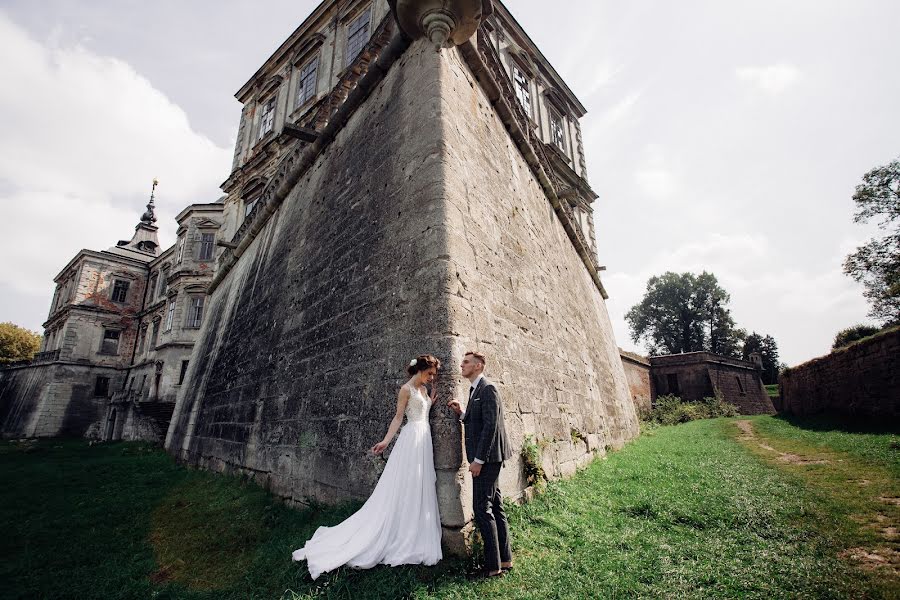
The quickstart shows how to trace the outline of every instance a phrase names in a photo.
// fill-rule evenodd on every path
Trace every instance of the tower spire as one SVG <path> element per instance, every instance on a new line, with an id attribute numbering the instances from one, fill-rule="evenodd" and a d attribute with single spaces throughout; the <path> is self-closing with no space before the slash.
<path id="1" fill-rule="evenodd" d="M 147 205 L 146 204 L 147 210 L 141 217 L 141 222 L 146 224 L 151 225 L 157 221 L 155 214 L 154 200 L 155 194 L 155 190 L 158 184 L 158 180 L 154 177 L 152 184 L 150 199 Z"/>

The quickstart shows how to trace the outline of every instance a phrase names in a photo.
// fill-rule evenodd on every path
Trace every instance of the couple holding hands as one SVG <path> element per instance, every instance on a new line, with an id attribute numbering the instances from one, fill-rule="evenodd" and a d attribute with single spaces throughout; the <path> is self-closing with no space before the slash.
<path id="1" fill-rule="evenodd" d="M 441 558 L 441 523 L 438 508 L 431 433 L 428 418 L 435 399 L 434 380 L 440 367 L 440 361 L 432 355 L 422 355 L 408 363 L 407 372 L 411 377 L 398 391 L 396 412 L 383 439 L 370 449 L 377 455 L 385 450 L 399 430 L 399 436 L 375 488 L 363 507 L 335 527 L 320 527 L 304 547 L 293 552 L 294 561 L 306 560 L 312 579 L 343 565 L 365 569 L 380 564 L 395 566 L 407 564 L 435 565 Z M 512 567 L 508 527 L 498 483 L 502 463 L 512 455 L 505 431 L 503 407 L 496 388 L 483 374 L 486 365 L 485 356 L 476 352 L 467 352 L 460 365 L 461 375 L 471 382 L 467 403 L 463 406 L 457 399 L 449 401 L 447 406 L 459 416 L 465 430 L 465 449 L 472 477 L 474 517 L 484 543 L 484 577 L 500 576 Z"/>

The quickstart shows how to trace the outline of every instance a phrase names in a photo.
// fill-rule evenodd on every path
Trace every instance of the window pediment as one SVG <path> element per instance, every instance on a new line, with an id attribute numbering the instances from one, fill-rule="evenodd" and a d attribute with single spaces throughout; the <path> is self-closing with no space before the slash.
<path id="1" fill-rule="evenodd" d="M 220 228 L 221 224 L 215 221 L 208 219 L 204 219 L 197 222 L 194 226 L 200 229 L 216 229 Z"/>
<path id="2" fill-rule="evenodd" d="M 291 62 L 295 67 L 300 67 L 309 60 L 312 56 L 322 45 L 326 38 L 324 34 L 317 32 L 306 39 L 306 40 L 293 55 Z"/>
<path id="3" fill-rule="evenodd" d="M 557 110 L 561 113 L 561 116 L 569 118 L 571 114 L 568 103 L 563 94 L 556 89 L 551 87 L 546 89 L 543 94 L 546 100 Z"/>
<path id="4" fill-rule="evenodd" d="M 274 75 L 267 80 L 264 85 L 261 86 L 259 92 L 259 97 L 263 98 L 276 91 L 283 81 L 283 77 L 280 75 Z M 265 97 L 265 100 L 260 102 L 260 104 L 264 104 L 269 99 Z"/>
<path id="5" fill-rule="evenodd" d="M 339 19 L 342 25 L 345 25 L 361 14 L 365 10 L 370 8 L 370 4 L 369 0 L 357 0 L 356 2 L 352 2 L 342 9 L 339 16 Z"/>

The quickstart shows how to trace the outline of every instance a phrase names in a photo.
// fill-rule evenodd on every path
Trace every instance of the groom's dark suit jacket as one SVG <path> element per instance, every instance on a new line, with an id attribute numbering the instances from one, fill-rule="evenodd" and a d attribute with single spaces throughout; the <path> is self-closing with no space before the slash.
<path id="1" fill-rule="evenodd" d="M 462 421 L 465 426 L 465 441 L 467 458 L 470 463 L 477 458 L 487 463 L 498 463 L 510 458 L 512 454 L 505 430 L 503 407 L 495 386 L 485 378 L 481 378 L 468 404 Z"/>

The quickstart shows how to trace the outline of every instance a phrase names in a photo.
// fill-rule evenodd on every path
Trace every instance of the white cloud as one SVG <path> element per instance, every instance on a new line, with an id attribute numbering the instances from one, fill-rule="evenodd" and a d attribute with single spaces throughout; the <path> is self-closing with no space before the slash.
<path id="1" fill-rule="evenodd" d="M 97 55 L 80 45 L 58 46 L 56 41 L 41 44 L 0 12 L 0 111 L 3 116 L 3 133 L 0 137 L 0 204 L 4 215 L 0 223 L 0 254 L 16 259 L 0 262 L 0 281 L 23 293 L 48 293 L 52 288 L 52 278 L 80 248 L 107 249 L 121 239 L 129 238 L 146 202 L 152 177 L 160 177 L 157 200 L 161 242 L 171 244 L 175 214 L 191 202 L 212 202 L 219 196 L 218 185 L 228 174 L 231 152 L 192 130 L 186 114 L 128 64 L 113 57 Z M 53 41 L 63 37 L 55 31 Z"/>
<path id="2" fill-rule="evenodd" d="M 776 95 L 784 91 L 798 80 L 800 72 L 795 66 L 784 63 L 779 63 L 774 65 L 764 66 L 750 66 L 737 68 L 735 72 L 739 80 L 755 85 L 762 91 L 772 95 Z"/>
<path id="3" fill-rule="evenodd" d="M 652 199 L 659 200 L 667 200 L 671 198 L 678 192 L 679 188 L 677 177 L 662 148 L 655 144 L 649 144 L 644 151 L 645 157 L 641 165 L 634 173 L 634 180 L 639 190 L 644 194 Z"/>

